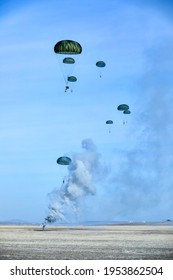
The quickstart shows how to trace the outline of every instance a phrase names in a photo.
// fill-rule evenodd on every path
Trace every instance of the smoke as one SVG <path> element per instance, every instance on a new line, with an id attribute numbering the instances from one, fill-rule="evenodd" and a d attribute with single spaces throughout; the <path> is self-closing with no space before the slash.
<path id="1" fill-rule="evenodd" d="M 108 221 L 113 220 L 160 220 L 173 219 L 173 125 L 173 111 L 172 107 L 173 101 L 173 43 L 167 43 L 161 47 L 153 49 L 146 53 L 147 65 L 147 70 L 140 82 L 140 97 L 132 111 L 134 117 L 132 126 L 128 131 L 128 138 L 125 139 L 127 145 L 127 149 L 117 148 L 113 151 L 113 156 L 116 160 L 109 178 L 106 189 L 99 199 L 99 203 L 105 211 L 100 211 L 95 214 L 96 219 L 101 218 Z M 134 145 L 130 147 L 130 141 L 133 141 Z"/>
<path id="2" fill-rule="evenodd" d="M 46 222 L 65 221 L 72 221 L 78 219 L 80 214 L 81 205 L 83 202 L 85 197 L 91 195 L 91 196 L 95 195 L 96 191 L 94 184 L 106 171 L 106 169 L 102 163 L 100 154 L 99 154 L 95 145 L 91 139 L 86 139 L 82 141 L 82 147 L 84 151 L 81 153 L 76 153 L 72 155 L 72 161 L 68 168 L 68 174 L 63 180 L 61 187 L 52 191 L 49 195 L 50 202 L 49 207 L 49 213 L 45 220 Z"/>
<path id="3" fill-rule="evenodd" d="M 172 106 L 173 102 L 173 43 L 166 42 L 160 47 L 154 48 L 146 53 L 146 71 L 139 83 L 139 97 L 134 107 L 131 109 L 133 118 L 129 121 L 126 127 L 127 131 L 125 136 L 120 144 L 115 143 L 115 147 L 112 151 L 111 166 L 109 175 L 100 184 L 96 196 L 88 200 L 88 205 L 84 210 L 88 220 L 115 221 L 125 220 L 132 221 L 158 221 L 162 220 L 173 219 L 173 110 Z M 117 130 L 117 134 L 122 133 Z"/>
<path id="4" fill-rule="evenodd" d="M 72 163 L 68 168 L 68 174 L 60 188 L 52 191 L 49 195 L 50 200 L 49 211 L 46 221 L 51 222 L 58 220 L 67 221 L 82 217 L 84 220 L 107 221 L 130 220 L 135 221 L 160 220 L 173 219 L 173 125 L 173 110 L 172 106 L 173 102 L 173 42 L 166 42 L 161 46 L 146 52 L 146 72 L 141 78 L 140 83 L 138 80 L 140 94 L 135 106 L 131 109 L 133 118 L 128 122 L 126 135 L 119 146 L 116 142 L 112 152 L 110 151 L 111 157 L 108 170 L 108 159 L 105 154 L 106 163 L 102 163 L 101 156 L 91 139 L 82 140 L 83 153 L 72 154 Z M 117 135 L 121 132 L 117 131 Z"/>

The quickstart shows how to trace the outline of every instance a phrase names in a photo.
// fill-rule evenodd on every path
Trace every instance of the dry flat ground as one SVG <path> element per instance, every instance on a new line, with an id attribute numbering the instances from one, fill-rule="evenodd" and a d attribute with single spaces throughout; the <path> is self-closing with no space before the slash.
<path id="1" fill-rule="evenodd" d="M 0 226 L 0 259 L 3 260 L 97 260 L 101 259 L 110 260 L 119 260 L 123 259 L 128 260 L 138 260 L 142 259 L 149 260 L 151 259 L 156 260 L 173 260 L 173 223 L 162 224 L 136 224 L 116 225 L 94 226 L 73 226 L 69 227 L 65 226 L 49 226 L 43 231 L 41 227 L 37 226 Z"/>

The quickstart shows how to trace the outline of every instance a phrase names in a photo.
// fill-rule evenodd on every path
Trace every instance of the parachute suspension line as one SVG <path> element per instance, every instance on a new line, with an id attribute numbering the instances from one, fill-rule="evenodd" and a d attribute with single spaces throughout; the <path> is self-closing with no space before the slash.
<path id="1" fill-rule="evenodd" d="M 79 57 L 78 54 L 76 58 L 75 56 L 75 63 L 71 65 L 68 65 L 67 65 L 66 69 L 70 66 L 70 68 L 69 73 L 67 70 L 66 77 L 66 81 L 68 85 L 68 78 L 69 76 L 73 76 L 74 71 L 76 66 L 77 61 L 78 62 Z"/>
<path id="2" fill-rule="evenodd" d="M 67 76 L 67 84 L 66 89 L 69 89 L 71 84 L 71 89 L 70 90 L 72 94 L 73 91 L 75 86 L 75 82 L 71 82 L 69 83 L 68 77 L 73 77 L 73 74 L 76 67 L 76 65 L 79 59 L 79 55 L 76 55 L 75 58 L 75 63 L 73 64 L 73 68 L 71 69 L 70 76 Z"/>
<path id="3" fill-rule="evenodd" d="M 62 58 L 57 56 L 58 63 L 60 68 L 60 70 L 62 73 L 65 84 L 65 90 L 64 90 L 66 93 L 69 88 L 68 81 L 68 77 L 66 73 L 65 72 L 65 68 L 64 70 L 63 64 L 61 60 L 62 60 Z"/>
<path id="4" fill-rule="evenodd" d="M 69 78 L 73 78 L 73 77 L 75 78 L 73 75 L 76 65 L 79 59 L 79 58 L 78 54 L 75 58 L 75 63 L 73 64 L 73 68 L 71 70 L 69 75 L 67 75 L 67 83 L 66 84 L 65 93 L 69 88 L 71 93 L 72 93 L 74 89 L 76 83 L 74 82 L 76 81 L 70 81 L 70 79 L 68 79 Z"/>
<path id="5" fill-rule="evenodd" d="M 66 87 L 65 92 L 70 88 L 70 85 L 71 83 L 71 87 L 70 92 L 72 93 L 74 89 L 75 85 L 76 84 L 72 82 L 72 84 L 71 82 L 69 83 L 68 79 L 69 75 L 67 77 L 67 83 Z M 79 57 L 78 54 L 75 58 L 75 63 L 73 64 L 73 68 L 71 69 L 70 76 L 72 76 L 74 72 L 76 65 L 77 61 L 78 62 Z"/>
<path id="6" fill-rule="evenodd" d="M 57 60 L 61 71 L 63 75 L 63 76 L 66 86 L 68 85 L 68 81 L 63 67 L 62 65 L 61 58 L 56 55 Z"/>
<path id="7" fill-rule="evenodd" d="M 72 75 L 76 67 L 76 63 L 77 64 L 79 59 L 79 55 L 77 55 L 75 59 L 75 62 L 72 73 Z M 71 93 L 72 93 L 75 87 L 75 84 L 77 83 L 73 83 L 73 88 L 72 86 Z"/>
<path id="8" fill-rule="evenodd" d="M 75 59 L 75 64 L 74 62 L 73 67 L 70 72 L 71 73 L 66 73 L 66 70 L 67 68 L 69 65 L 65 65 L 68 66 L 66 67 L 65 68 L 62 62 L 63 61 L 61 56 L 58 57 L 56 54 L 57 59 L 60 69 L 60 70 L 62 73 L 65 84 L 65 91 L 66 93 L 68 89 L 69 91 L 70 85 L 69 87 L 69 82 L 68 77 L 70 77 L 73 73 L 76 66 L 76 62 L 77 62 L 79 58 L 78 54 L 77 57 Z M 73 92 L 73 89 L 70 91 Z M 74 85 L 73 86 L 74 88 Z"/>
<path id="9" fill-rule="evenodd" d="M 58 60 L 59 65 L 63 75 L 66 87 L 65 88 L 65 93 L 69 87 L 69 83 L 67 82 L 74 82 L 78 79 L 76 77 L 72 76 L 72 70 L 74 70 L 75 62 L 75 58 L 74 60 L 73 55 L 77 56 L 78 59 L 78 53 L 79 55 L 82 51 L 82 48 L 80 44 L 78 42 L 71 40 L 62 40 L 58 42 L 57 42 L 54 47 L 54 52 L 57 54 Z M 64 58 L 63 60 L 63 56 L 67 56 Z M 71 64 L 72 68 L 68 66 L 70 66 Z M 61 59 L 62 57 L 62 61 L 60 61 Z M 66 66 L 67 64 L 67 68 Z"/>
<path id="10" fill-rule="evenodd" d="M 75 58 L 75 61 L 74 66 L 72 70 L 72 74 L 71 72 L 72 75 L 76 67 L 76 65 L 79 59 L 79 55 L 78 54 Z"/>

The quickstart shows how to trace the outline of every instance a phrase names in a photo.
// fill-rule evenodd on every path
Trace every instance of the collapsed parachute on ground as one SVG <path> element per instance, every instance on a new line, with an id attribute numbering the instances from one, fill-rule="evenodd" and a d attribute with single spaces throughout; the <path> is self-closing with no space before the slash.
<path id="1" fill-rule="evenodd" d="M 59 157 L 57 160 L 57 164 L 64 165 L 69 165 L 71 163 L 71 159 L 70 158 L 66 156 L 61 156 L 63 157 Z"/>
<path id="2" fill-rule="evenodd" d="M 125 111 L 129 109 L 129 106 L 125 104 L 122 104 L 118 106 L 117 109 L 117 110 L 121 111 Z"/>

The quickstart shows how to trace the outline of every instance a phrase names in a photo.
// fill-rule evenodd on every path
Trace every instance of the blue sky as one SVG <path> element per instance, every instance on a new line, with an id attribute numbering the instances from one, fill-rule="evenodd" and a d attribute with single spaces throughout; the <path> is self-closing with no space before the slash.
<path id="1" fill-rule="evenodd" d="M 81 219 L 110 220 L 126 219 L 131 220 L 155 220 L 172 218 L 173 178 L 172 174 L 173 154 L 172 142 L 173 114 L 172 108 L 173 84 L 173 28 L 172 5 L 170 1 L 130 1 L 103 0 L 95 1 L 87 0 L 41 1 L 1 1 L 0 24 L 1 43 L 0 48 L 1 65 L 0 70 L 0 173 L 0 220 L 20 219 L 36 222 L 42 221 L 46 215 L 49 202 L 47 194 L 61 185 L 63 175 L 69 172 L 67 168 L 63 169 L 56 164 L 57 158 L 62 155 L 73 156 L 74 153 L 84 153 L 80 143 L 85 139 L 91 138 L 100 154 L 107 171 L 104 178 L 95 178 L 96 195 L 83 197 L 81 210 Z M 78 60 L 74 73 L 78 79 L 72 92 L 64 92 L 65 85 L 58 61 L 53 49 L 56 42 L 65 39 L 71 39 L 79 42 L 82 46 L 83 50 Z M 122 103 L 127 103 L 132 113 L 128 118 L 127 124 L 123 125 L 124 116 L 115 108 Z M 101 78 L 95 64 L 99 60 L 104 60 L 106 65 Z M 112 119 L 114 123 L 111 128 L 111 134 L 105 123 L 107 119 Z"/>

